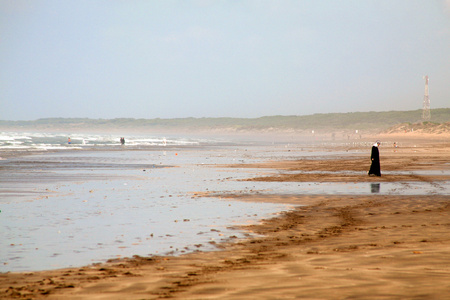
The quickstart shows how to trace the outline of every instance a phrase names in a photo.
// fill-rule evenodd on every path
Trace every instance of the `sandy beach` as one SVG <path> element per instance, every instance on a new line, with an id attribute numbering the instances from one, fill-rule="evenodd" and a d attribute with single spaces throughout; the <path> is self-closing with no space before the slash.
<path id="1" fill-rule="evenodd" d="M 295 209 L 281 213 L 277 217 L 263 220 L 258 224 L 240 228 L 252 234 L 247 240 L 229 237 L 228 242 L 217 244 L 219 251 L 196 252 L 178 256 L 160 256 L 123 258 L 84 267 L 35 272 L 16 273 L 12 272 L 0 274 L 0 299 L 7 299 L 288 299 L 446 299 L 450 294 L 450 194 L 439 191 L 450 182 L 450 143 L 429 139 L 401 140 L 399 149 L 385 144 L 380 148 L 382 177 L 370 177 L 364 174 L 370 163 L 368 157 L 363 154 L 352 156 L 329 155 L 326 159 L 314 156 L 293 160 L 269 160 L 265 162 L 234 165 L 221 165 L 220 168 L 261 168 L 261 176 L 243 179 L 256 182 L 302 182 L 323 183 L 330 182 L 380 184 L 402 182 L 406 183 L 425 182 L 435 187 L 435 192 L 415 196 L 413 191 L 407 194 L 314 194 L 259 194 L 242 192 L 217 194 L 213 191 L 195 196 L 200 197 L 217 197 L 248 202 L 291 204 Z M 267 174 L 267 170 L 275 170 L 277 174 Z M 344 149 L 350 150 L 355 146 L 350 145 Z"/>

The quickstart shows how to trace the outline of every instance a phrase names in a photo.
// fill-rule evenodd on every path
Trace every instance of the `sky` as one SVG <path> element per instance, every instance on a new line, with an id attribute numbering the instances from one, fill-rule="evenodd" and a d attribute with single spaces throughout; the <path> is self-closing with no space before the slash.
<path id="1" fill-rule="evenodd" d="M 214 117 L 257 118 L 262 116 L 423 109 L 425 75 L 429 75 L 429 94 L 432 108 L 450 108 L 450 0 L 342 0 L 338 1 L 316 0 L 214 0 L 166 0 L 162 1 L 114 0 L 0 0 L 0 120 L 34 120 L 42 118 L 159 118 Z"/>

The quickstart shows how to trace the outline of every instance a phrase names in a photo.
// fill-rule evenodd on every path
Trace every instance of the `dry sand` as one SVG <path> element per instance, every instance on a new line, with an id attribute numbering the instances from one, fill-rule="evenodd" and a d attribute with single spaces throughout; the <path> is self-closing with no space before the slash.
<path id="1" fill-rule="evenodd" d="M 450 194 L 419 196 L 391 195 L 376 194 L 359 196 L 331 195 L 221 195 L 247 201 L 263 201 L 298 204 L 294 210 L 245 229 L 260 236 L 242 240 L 232 239 L 228 244 L 219 245 L 221 251 L 192 253 L 178 257 L 138 257 L 113 261 L 104 264 L 79 268 L 38 272 L 0 274 L 0 299 L 159 299 L 164 298 L 187 299 L 450 299 Z M 336 158 L 325 162 L 321 160 L 271 162 L 258 166 L 286 170 L 330 171 L 307 178 L 303 175 L 281 174 L 275 177 L 261 177 L 254 180 L 321 181 L 427 181 L 431 182 L 450 181 L 449 175 L 383 175 L 380 179 L 356 174 L 349 177 L 344 171 L 359 171 L 368 169 L 367 157 L 358 161 Z M 448 170 L 450 166 L 450 143 L 441 143 L 407 148 L 382 150 L 381 170 Z"/>

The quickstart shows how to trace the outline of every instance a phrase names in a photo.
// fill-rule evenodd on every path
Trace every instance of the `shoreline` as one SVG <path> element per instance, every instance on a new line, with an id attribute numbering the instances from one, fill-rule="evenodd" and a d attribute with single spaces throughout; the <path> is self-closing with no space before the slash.
<path id="1" fill-rule="evenodd" d="M 189 253 L 181 256 L 156 256 L 111 260 L 107 263 L 76 268 L 37 272 L 0 274 L 0 299 L 29 298 L 62 299 L 158 299 L 170 297 L 177 299 L 212 299 L 299 298 L 330 299 L 341 298 L 366 299 L 439 298 L 450 293 L 450 265 L 450 254 L 448 250 L 450 246 L 450 194 L 414 195 L 263 195 L 240 193 L 220 195 L 223 199 L 230 198 L 234 200 L 291 204 L 297 206 L 292 210 L 284 212 L 277 217 L 261 221 L 261 224 L 241 227 L 258 236 L 245 239 L 229 238 L 229 242 L 217 244 L 219 251 Z M 436 145 L 431 141 L 432 146 L 403 148 L 401 152 L 387 152 L 382 148 L 382 170 L 398 170 L 408 167 L 412 170 L 448 170 L 450 151 L 449 143 Z M 275 161 L 258 164 L 262 168 L 303 171 L 308 168 L 321 171 L 335 164 L 339 170 L 353 170 L 366 167 L 360 162 L 350 163 L 338 157 L 330 164 L 323 164 L 319 161 Z M 436 182 L 436 178 L 425 175 L 418 177 L 418 181 Z M 279 180 L 300 180 L 284 177 L 281 173 Z M 337 173 L 329 175 L 342 178 L 342 174 Z M 393 181 L 406 180 L 396 176 Z M 363 180 L 362 176 L 351 181 Z M 447 174 L 443 180 L 449 182 Z M 401 160 L 393 159 L 394 155 Z"/>
<path id="2" fill-rule="evenodd" d="M 284 213 L 279 217 L 265 220 L 259 225 L 246 226 L 247 230 L 262 236 L 220 245 L 221 251 L 192 253 L 176 257 L 135 257 L 130 259 L 112 260 L 105 264 L 69 269 L 38 272 L 0 274 L 1 299 L 20 297 L 59 299 L 159 299 L 163 298 L 190 299 L 243 299 L 293 297 L 303 297 L 317 299 L 330 299 L 350 297 L 357 299 L 397 299 L 418 297 L 437 299 L 450 292 L 448 284 L 450 277 L 448 262 L 450 258 L 448 222 L 450 214 L 449 196 L 388 196 L 375 195 L 363 197 L 354 196 L 348 197 L 339 196 L 291 197 L 282 200 L 294 204 L 309 204 Z M 256 196 L 241 196 L 241 200 L 262 201 Z M 279 201 L 269 197 L 263 201 Z"/>

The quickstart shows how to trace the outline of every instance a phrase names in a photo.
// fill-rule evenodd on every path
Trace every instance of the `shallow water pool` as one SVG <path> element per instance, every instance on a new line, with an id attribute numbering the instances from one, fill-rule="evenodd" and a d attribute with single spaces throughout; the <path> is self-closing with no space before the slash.
<path id="1" fill-rule="evenodd" d="M 304 152 L 289 152 L 282 148 L 271 147 L 269 152 L 262 147 L 230 146 L 226 147 L 187 147 L 139 150 L 134 149 L 81 151 L 67 151 L 20 157 L 1 162 L 0 202 L 1 254 L 0 272 L 15 271 L 30 271 L 81 266 L 97 262 L 103 262 L 111 258 L 152 255 L 179 254 L 199 250 L 215 250 L 215 243 L 245 236 L 245 232 L 230 228 L 236 225 L 249 224 L 291 209 L 290 205 L 280 204 L 244 202 L 197 196 L 198 192 L 232 193 L 293 194 L 299 195 L 318 194 L 364 195 L 373 193 L 384 194 L 408 194 L 412 195 L 449 194 L 450 182 L 428 183 L 424 182 L 374 183 L 255 182 L 239 180 L 254 177 L 262 172 L 270 173 L 274 170 L 222 167 L 217 165 L 261 162 L 270 159 L 295 159 L 296 155 L 304 157 Z"/>

